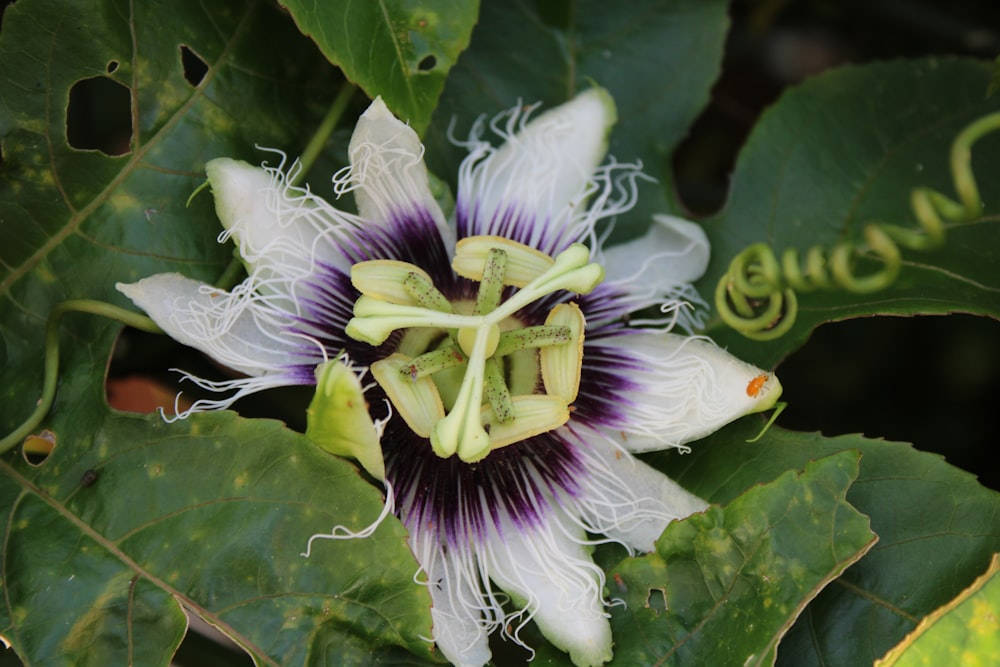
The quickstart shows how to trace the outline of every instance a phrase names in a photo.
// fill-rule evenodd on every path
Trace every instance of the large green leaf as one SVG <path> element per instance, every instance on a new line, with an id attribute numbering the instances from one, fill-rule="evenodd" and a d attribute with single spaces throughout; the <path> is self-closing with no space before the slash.
<path id="1" fill-rule="evenodd" d="M 401 118 L 407 121 L 420 133 L 427 127 L 450 70 L 461 52 L 467 47 L 478 12 L 479 0 L 372 0 L 363 2 L 302 0 L 281 0 L 291 13 L 301 30 L 312 38 L 331 62 L 337 65 L 371 97 L 381 95 L 389 107 Z"/>
<path id="2" fill-rule="evenodd" d="M 825 586 L 872 547 L 875 540 L 867 519 L 844 499 L 858 472 L 858 452 L 845 449 L 814 463 L 804 460 L 798 469 L 792 462 L 783 473 L 767 467 L 762 475 L 740 475 L 728 488 L 732 493 L 714 499 L 722 504 L 668 526 L 652 553 L 622 560 L 620 546 L 602 547 L 596 555 L 608 574 L 608 596 L 625 604 L 612 608 L 615 645 L 614 665 L 676 664 L 687 665 L 771 664 L 777 644 L 806 605 Z M 536 651 L 535 665 L 569 666 L 570 660 L 528 632 L 526 637 Z M 673 460 L 677 455 L 660 455 L 653 460 Z M 729 435 L 742 438 L 741 429 Z M 497 664 L 515 664 L 510 658 Z"/>
<path id="3" fill-rule="evenodd" d="M 955 199 L 948 154 L 955 136 L 970 122 L 1000 107 L 1000 100 L 984 96 L 991 76 L 989 63 L 952 59 L 879 63 L 833 70 L 787 92 L 761 119 L 741 152 L 735 171 L 730 199 L 723 213 L 705 224 L 712 242 L 713 260 L 699 287 L 703 294 L 710 295 L 735 254 L 754 242 L 766 242 L 778 253 L 790 247 L 804 251 L 817 244 L 829 249 L 843 240 L 861 241 L 861 230 L 868 221 L 879 221 L 917 228 L 909 203 L 912 188 L 927 185 Z M 750 343 L 717 321 L 709 332 L 740 356 L 768 366 L 799 346 L 818 323 L 862 315 L 967 312 L 1000 316 L 1000 279 L 997 235 L 1000 228 L 1000 203 L 996 183 L 1000 182 L 1000 132 L 982 139 L 973 149 L 973 166 L 985 201 L 981 216 L 970 224 L 948 227 L 945 247 L 928 253 L 903 249 L 903 270 L 893 287 L 864 296 L 841 291 L 799 293 L 800 316 L 790 333 L 773 343 Z"/>
<path id="4" fill-rule="evenodd" d="M 206 416 L 173 425 L 111 413 L 102 383 L 117 324 L 77 313 L 64 319 L 60 381 L 56 404 L 43 425 L 57 447 L 39 468 L 12 451 L 0 463 L 0 495 L 4 520 L 2 633 L 30 664 L 166 664 L 187 628 L 181 609 L 219 625 L 266 664 L 324 664 L 332 648 L 360 662 L 379 659 L 370 644 L 402 646 L 427 656 L 430 624 L 427 593 L 411 583 L 416 569 L 399 524 L 390 517 L 373 539 L 316 543 L 311 559 L 300 558 L 309 534 L 329 531 L 336 523 L 359 529 L 381 512 L 381 498 L 348 466 L 275 423 L 246 422 L 229 415 Z M 306 144 L 340 83 L 339 76 L 290 20 L 266 2 L 241 1 L 178 6 L 174 3 L 32 0 L 7 7 L 0 36 L 0 227 L 5 242 L 0 246 L 0 382 L 0 432 L 7 434 L 30 413 L 40 393 L 45 320 L 56 303 L 75 297 L 126 303 L 113 284 L 166 270 L 211 280 L 220 274 L 231 251 L 215 242 L 220 230 L 208 196 L 184 203 L 204 178 L 203 162 L 220 154 L 259 160 L 254 143 L 297 150 Z M 118 156 L 72 147 L 67 140 L 68 105 L 81 81 L 93 79 L 125 91 L 126 140 Z M 193 58 L 206 66 L 200 78 L 185 69 Z"/>
<path id="5" fill-rule="evenodd" d="M 803 473 L 787 472 L 771 483 L 752 488 L 724 507 L 715 507 L 669 526 L 650 555 L 626 560 L 611 570 L 614 592 L 623 596 L 629 613 L 615 614 L 616 658 L 621 664 L 693 665 L 771 665 L 776 646 L 808 601 L 876 542 L 866 519 L 844 499 L 859 470 L 857 452 L 844 452 L 805 466 Z"/>
<path id="6" fill-rule="evenodd" d="M 875 663 L 875 667 L 926 667 L 949 664 L 994 665 L 1000 663 L 1000 577 L 996 576 L 1000 568 L 1000 554 L 994 554 L 990 569 L 958 597 L 923 620 L 918 628 L 883 658 Z"/>
<path id="7" fill-rule="evenodd" d="M 692 491 L 713 502 L 728 503 L 753 484 L 768 481 L 814 460 L 851 449 L 862 453 L 860 474 L 847 493 L 847 501 L 870 518 L 872 530 L 879 536 L 879 544 L 814 599 L 781 644 L 778 653 L 779 665 L 869 665 L 916 627 L 919 620 L 953 598 L 985 570 L 993 552 L 1000 551 L 1000 495 L 978 484 L 973 476 L 947 464 L 940 456 L 919 452 L 907 445 L 853 436 L 830 438 L 772 428 L 760 441 L 750 444 L 744 441 L 756 434 L 756 420 L 744 420 L 704 440 L 689 455 L 659 454 L 652 459 L 655 464 Z"/>
<path id="8" fill-rule="evenodd" d="M 725 0 L 642 0 L 625 3 L 610 3 L 597 0 L 563 0 L 539 3 L 524 0 L 485 2 L 469 50 L 464 53 L 450 76 L 427 140 L 432 149 L 431 164 L 440 176 L 452 177 L 464 152 L 451 147 L 445 134 L 450 122 L 457 119 L 456 134 L 461 138 L 475 117 L 508 109 L 519 103 L 541 102 L 547 107 L 563 102 L 594 83 L 609 90 L 618 107 L 619 122 L 611 137 L 609 152 L 623 162 L 643 161 L 645 172 L 661 182 L 641 188 L 637 208 L 621 221 L 631 235 L 644 229 L 652 212 L 665 212 L 673 203 L 671 155 L 704 105 L 720 68 L 724 39 L 728 24 Z"/>
<path id="9" fill-rule="evenodd" d="M 430 596 L 411 581 L 418 567 L 404 541 L 405 529 L 390 516 L 370 538 L 313 541 L 310 558 L 303 558 L 311 535 L 328 533 L 337 524 L 358 532 L 376 519 L 382 507 L 379 495 L 348 462 L 332 457 L 277 422 L 241 419 L 230 413 L 216 413 L 166 425 L 159 417 L 109 416 L 85 444 L 70 431 L 56 430 L 56 450 L 38 467 L 14 455 L 0 463 L 0 489 L 2 493 L 4 600 L 0 613 L 0 632 L 29 664 L 167 665 L 187 626 L 182 609 L 220 628 L 264 665 L 328 665 L 327 651 L 352 664 L 373 663 L 381 653 L 371 647 L 399 645 L 428 656 Z"/>
<path id="10" fill-rule="evenodd" d="M 0 37 L 0 138 L 4 160 L 0 178 L 0 314 L 2 341 L 0 348 L 0 432 L 7 433 L 32 410 L 41 388 L 42 344 L 40 333 L 53 306 L 66 299 L 92 298 L 128 304 L 114 289 L 115 281 L 129 281 L 160 271 L 177 271 L 212 281 L 222 272 L 231 251 L 215 242 L 219 229 L 210 197 L 198 197 L 185 209 L 186 199 L 204 180 L 204 161 L 219 156 L 277 160 L 254 149 L 254 144 L 299 150 L 324 114 L 338 75 L 292 24 L 266 2 L 232 2 L 179 8 L 172 3 L 35 0 L 7 7 Z M 124 111 L 131 120 L 131 138 L 123 155 L 112 157 L 96 150 L 76 150 L 67 143 L 67 102 L 76 83 L 95 77 L 124 86 L 132 102 Z M 65 361 L 60 397 L 71 407 L 78 403 L 77 391 L 102 381 L 109 347 L 116 328 L 91 317 L 70 317 L 64 341 L 75 341 Z M 200 56 L 208 69 L 196 87 L 185 79 L 181 46 Z M 260 44 L 279 39 L 286 47 L 267 54 Z"/>

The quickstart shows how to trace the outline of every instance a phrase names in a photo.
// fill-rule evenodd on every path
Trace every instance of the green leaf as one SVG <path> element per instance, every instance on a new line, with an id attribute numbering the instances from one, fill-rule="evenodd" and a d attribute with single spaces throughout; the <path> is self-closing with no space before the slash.
<path id="1" fill-rule="evenodd" d="M 640 234 L 650 223 L 649 215 L 674 207 L 670 156 L 708 100 L 709 90 L 720 70 L 725 35 L 728 28 L 727 3 L 723 0 L 639 0 L 626 3 L 610 3 L 599 0 L 563 0 L 547 2 L 512 1 L 484 3 L 470 46 L 451 73 L 428 137 L 430 167 L 440 176 L 452 178 L 466 151 L 453 147 L 446 137 L 450 122 L 459 120 L 453 135 L 462 138 L 475 117 L 484 114 L 492 115 L 521 103 L 542 102 L 545 108 L 564 102 L 594 84 L 607 88 L 617 104 L 619 121 L 611 137 L 609 153 L 622 162 L 643 161 L 644 171 L 659 181 L 659 186 L 648 184 L 640 188 L 638 207 L 622 218 L 627 235 Z"/>
<path id="2" fill-rule="evenodd" d="M 330 61 L 338 66 L 371 97 L 381 95 L 392 111 L 422 134 L 429 122 L 450 70 L 461 52 L 467 47 L 478 12 L 479 0 L 389 0 L 320 2 L 303 0 L 281 0 L 291 13 L 302 32 L 312 38 Z"/>
<path id="3" fill-rule="evenodd" d="M 787 248 L 797 248 L 802 255 L 815 244 L 830 249 L 844 240 L 861 242 L 861 230 L 871 220 L 918 228 L 909 202 L 912 188 L 926 185 L 954 199 L 956 195 L 949 166 L 949 152 L 954 138 L 967 124 L 1000 107 L 1000 100 L 984 98 L 991 74 L 987 63 L 952 58 L 880 63 L 833 70 L 788 91 L 761 119 L 741 152 L 734 175 L 730 199 L 723 213 L 705 224 L 714 249 L 710 269 L 698 286 L 702 294 L 711 295 L 734 255 L 754 242 L 765 242 L 779 255 Z M 903 268 L 898 280 L 891 288 L 861 296 L 841 290 L 799 293 L 799 318 L 790 332 L 773 343 L 749 342 L 717 320 L 709 326 L 709 333 L 737 355 L 767 367 L 800 345 L 818 323 L 864 315 L 969 312 L 1000 317 L 1000 280 L 997 238 L 1000 204 L 994 183 L 1000 182 L 1000 133 L 993 133 L 973 147 L 973 166 L 985 204 L 981 215 L 969 225 L 949 226 L 944 247 L 933 251 L 902 250 Z M 881 266 L 874 261 L 862 269 L 873 270 Z"/>
<path id="4" fill-rule="evenodd" d="M 789 432 L 773 426 L 756 444 L 745 443 L 759 430 L 760 419 L 745 419 L 705 439 L 687 455 L 664 453 L 653 456 L 651 462 L 694 493 L 717 503 L 728 503 L 751 485 L 769 481 L 810 461 L 853 449 L 862 453 L 859 477 L 847 493 L 847 501 L 870 518 L 872 530 L 879 536 L 879 544 L 814 599 L 779 646 L 777 664 L 793 666 L 871 664 L 915 628 L 921 618 L 955 597 L 986 568 L 992 553 L 1000 551 L 1000 495 L 976 483 L 974 477 L 947 464 L 940 456 L 917 451 L 908 445 L 854 436 L 825 438 L 820 435 Z"/>
<path id="5" fill-rule="evenodd" d="M 882 659 L 875 662 L 875 667 L 914 667 L 951 664 L 994 665 L 1000 663 L 1000 577 L 996 576 L 1000 568 L 1000 554 L 994 554 L 990 568 L 958 597 L 923 620 L 916 630 Z"/>
<path id="6" fill-rule="evenodd" d="M 56 450 L 38 467 L 11 453 L 0 465 L 5 603 L 0 612 L 0 632 L 26 661 L 37 664 L 122 664 L 167 665 L 187 626 L 182 609 L 218 627 L 253 655 L 258 664 L 283 665 L 332 664 L 319 657 L 332 649 L 350 664 L 371 664 L 380 653 L 371 646 L 402 646 L 429 658 L 429 594 L 411 581 L 418 568 L 405 542 L 405 528 L 390 516 L 370 538 L 309 541 L 313 534 L 327 534 L 337 524 L 356 532 L 375 521 L 382 509 L 381 496 L 347 462 L 327 454 L 275 421 L 241 419 L 230 413 L 208 413 L 167 425 L 159 417 L 109 416 L 83 448 L 70 431 L 56 430 Z"/>
<path id="7" fill-rule="evenodd" d="M 38 0 L 7 6 L 0 38 L 0 137 L 3 160 L 0 177 L 0 296 L 0 432 L 7 434 L 30 413 L 41 391 L 42 333 L 48 314 L 57 303 L 71 298 L 98 299 L 132 307 L 113 287 L 157 272 L 176 271 L 211 282 L 222 273 L 232 250 L 215 242 L 220 230 L 210 197 L 198 197 L 186 208 L 187 197 L 204 181 L 204 161 L 221 156 L 276 161 L 278 157 L 255 150 L 254 144 L 295 149 L 304 146 L 332 97 L 336 73 L 292 24 L 267 2 L 236 2 L 178 7 L 172 3 Z M 94 317 L 70 316 L 62 340 L 65 354 L 58 401 L 72 410 L 84 433 L 90 411 L 104 404 L 102 387 L 108 352 L 118 328 Z M 78 83 L 96 78 L 102 85 L 125 90 L 125 154 L 113 157 L 96 150 L 78 150 L 67 143 L 67 102 Z M 184 48 L 200 57 L 208 68 L 196 86 L 185 79 Z M 268 54 L 260 45 L 275 40 L 285 46 Z M 78 103 L 73 118 L 86 114 L 86 104 Z"/>
<path id="8" fill-rule="evenodd" d="M 847 503 L 845 496 L 858 471 L 858 455 L 847 451 L 806 465 L 803 473 L 787 472 L 771 483 L 753 488 L 723 507 L 714 507 L 668 526 L 652 554 L 625 560 L 610 571 L 612 595 L 622 595 L 629 613 L 615 613 L 616 660 L 624 664 L 698 665 L 768 665 L 778 642 L 810 599 L 876 542 L 866 518 Z"/>
<path id="9" fill-rule="evenodd" d="M 167 664 L 186 629 L 185 611 L 220 626 L 264 664 L 320 664 L 341 652 L 359 664 L 377 661 L 396 645 L 429 657 L 429 597 L 411 581 L 416 569 L 400 524 L 390 516 L 372 538 L 314 543 L 310 559 L 301 558 L 311 536 L 342 524 L 359 531 L 381 513 L 381 498 L 350 466 L 275 423 L 241 420 L 230 414 L 206 415 L 178 424 L 113 414 L 105 402 L 104 378 L 111 346 L 120 326 L 89 314 L 64 317 L 60 382 L 55 406 L 43 425 L 57 445 L 41 467 L 30 466 L 14 451 L 0 464 L 0 496 L 5 526 L 0 632 L 30 664 Z M 204 161 L 224 155 L 260 161 L 254 143 L 297 150 L 308 142 L 340 83 L 337 73 L 284 15 L 264 1 L 177 5 L 173 3 L 34 0 L 6 7 L 0 40 L 0 223 L 5 241 L 0 248 L 0 432 L 7 434 L 31 412 L 40 393 L 45 320 L 55 304 L 70 298 L 103 299 L 127 306 L 113 284 L 168 270 L 211 281 L 221 273 L 232 251 L 216 242 L 220 229 L 209 197 L 198 197 L 185 209 L 187 197 L 204 181 Z M 106 151 L 69 144 L 67 125 L 86 115 L 86 102 L 75 95 L 95 80 L 99 92 L 124 91 L 124 136 Z"/>

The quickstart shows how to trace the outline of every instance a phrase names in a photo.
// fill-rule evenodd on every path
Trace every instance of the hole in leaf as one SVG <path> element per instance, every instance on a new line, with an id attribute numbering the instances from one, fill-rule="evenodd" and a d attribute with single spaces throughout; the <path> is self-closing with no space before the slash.
<path id="1" fill-rule="evenodd" d="M 116 60 L 111 60 L 108 64 L 106 70 L 108 74 L 112 74 L 117 70 L 119 66 L 119 62 Z"/>
<path id="2" fill-rule="evenodd" d="M 190 408 L 190 402 L 182 399 L 175 404 L 177 389 L 156 378 L 143 375 L 129 375 L 120 377 L 108 378 L 105 385 L 107 399 L 109 406 L 116 410 L 128 412 L 149 413 L 163 410 L 166 416 L 175 416 L 177 406 L 182 410 Z"/>
<path id="3" fill-rule="evenodd" d="M 22 454 L 27 463 L 34 466 L 38 466 L 44 463 L 56 446 L 56 434 L 47 429 L 37 434 L 30 435 L 26 437 L 22 445 Z"/>
<path id="4" fill-rule="evenodd" d="M 256 663 L 235 642 L 220 631 L 192 613 L 188 611 L 189 629 L 177 651 L 172 664 L 183 665 L 202 665 L 211 664 L 228 667 L 253 667 Z"/>
<path id="5" fill-rule="evenodd" d="M 436 58 L 433 54 L 429 54 L 420 61 L 418 65 L 418 70 L 422 72 L 428 72 L 434 69 L 437 63 Z"/>
<path id="6" fill-rule="evenodd" d="M 147 333 L 126 327 L 118 338 L 113 349 L 104 385 L 106 399 L 110 407 L 117 410 L 140 413 L 157 412 L 161 407 L 168 418 L 175 414 L 175 409 L 186 410 L 198 399 L 218 399 L 220 394 L 202 389 L 190 382 L 180 383 L 179 368 L 198 377 L 216 380 L 240 377 L 238 373 L 226 369 L 193 348 L 184 346 L 165 335 Z M 234 405 L 234 409 L 245 417 L 263 417 L 280 419 L 297 431 L 305 431 L 306 407 L 312 398 L 313 387 L 304 385 L 270 390 L 243 398 Z"/>
<path id="7" fill-rule="evenodd" d="M 185 80 L 191 85 L 196 87 L 201 83 L 208 71 L 208 64 L 190 48 L 185 45 L 180 45 L 181 61 Z"/>
<path id="8" fill-rule="evenodd" d="M 70 91 L 67 112 L 67 141 L 71 147 L 80 150 L 98 150 L 109 156 L 119 156 L 129 152 L 132 135 L 132 110 L 131 89 L 105 76 L 82 79 L 75 83 Z"/>
<path id="9" fill-rule="evenodd" d="M 667 609 L 666 591 L 660 588 L 650 588 L 645 607 L 653 610 L 656 614 L 665 613 Z"/>
<path id="10" fill-rule="evenodd" d="M 173 358 L 186 363 L 190 348 L 185 348 L 166 336 L 145 333 L 126 327 L 116 341 L 109 363 L 108 373 L 105 378 L 105 396 L 109 406 L 115 410 L 146 414 L 162 410 L 166 416 L 175 416 L 177 408 L 185 411 L 191 405 L 186 396 L 176 397 L 179 391 L 177 374 L 168 370 L 169 364 L 161 362 L 165 358 Z"/>

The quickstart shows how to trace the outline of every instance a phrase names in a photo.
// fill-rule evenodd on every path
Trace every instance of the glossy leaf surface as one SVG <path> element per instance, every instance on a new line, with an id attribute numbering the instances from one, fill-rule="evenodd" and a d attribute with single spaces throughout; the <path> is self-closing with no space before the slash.
<path id="1" fill-rule="evenodd" d="M 958 597 L 923 620 L 916 630 L 882 659 L 875 662 L 875 667 L 912 667 L 943 664 L 994 664 L 1000 661 L 1000 579 L 996 576 L 1000 568 L 1000 554 L 995 554 L 989 569 Z"/>
<path id="2" fill-rule="evenodd" d="M 755 242 L 766 242 L 779 256 L 787 248 L 798 248 L 804 265 L 807 250 L 815 245 L 831 250 L 841 241 L 861 242 L 863 226 L 870 222 L 890 223 L 919 230 L 909 199 L 914 187 L 927 186 L 952 199 L 957 197 L 948 158 L 954 139 L 968 124 L 1000 107 L 1000 101 L 984 97 L 991 73 L 988 64 L 959 59 L 932 59 L 920 61 L 900 61 L 837 69 L 790 90 L 763 115 L 741 152 L 733 175 L 730 199 L 721 215 L 705 223 L 714 248 L 712 262 L 699 288 L 709 296 L 734 255 Z M 811 329 L 822 322 L 874 314 L 937 314 L 960 311 L 1000 317 L 1000 279 L 996 239 L 1000 208 L 993 184 L 1000 181 L 1000 132 L 993 132 L 974 145 L 972 166 L 983 193 L 982 215 L 964 225 L 947 224 L 945 245 L 932 251 L 902 250 L 902 271 L 893 286 L 868 294 L 855 294 L 842 289 L 799 292 L 799 315 L 793 330 L 774 342 L 750 343 L 717 320 L 709 328 L 710 333 L 741 356 L 768 367 L 802 344 Z M 875 259 L 857 270 L 861 275 L 880 269 Z"/>
<path id="3" fill-rule="evenodd" d="M 478 10 L 479 0 L 373 0 L 367 2 L 300 0 L 282 0 L 301 30 L 313 39 L 324 54 L 371 97 L 382 96 L 391 110 L 422 134 L 429 122 L 450 70 L 461 52 L 467 47 Z"/>
<path id="4" fill-rule="evenodd" d="M 630 613 L 615 616 L 615 630 L 621 644 L 616 657 L 624 664 L 652 664 L 675 665 L 712 664 L 769 665 L 779 641 L 808 601 L 869 549 L 877 539 L 868 526 L 868 520 L 844 500 L 858 469 L 857 452 L 845 452 L 807 465 L 802 473 L 788 471 L 771 483 L 751 489 L 729 503 L 668 526 L 653 554 L 625 561 L 612 569 L 613 591 L 623 597 Z"/>
<path id="5" fill-rule="evenodd" d="M 916 451 L 910 445 L 852 436 L 825 438 L 819 435 L 790 432 L 773 427 L 755 444 L 746 443 L 758 430 L 753 418 L 719 431 L 688 455 L 657 454 L 653 461 L 673 478 L 713 502 L 728 503 L 750 485 L 773 479 L 787 470 L 849 449 L 861 452 L 860 475 L 848 492 L 846 501 L 870 518 L 872 530 L 880 539 L 870 552 L 825 589 L 807 608 L 778 648 L 779 665 L 868 664 L 879 658 L 916 626 L 919 620 L 953 598 L 985 570 L 992 554 L 1000 549 L 1000 495 L 976 483 L 974 477 L 947 464 L 940 456 Z"/>
<path id="6" fill-rule="evenodd" d="M 311 533 L 326 533 L 338 522 L 362 528 L 382 511 L 379 494 L 346 463 L 329 456 L 277 423 L 249 422 L 218 414 L 168 426 L 157 415 L 146 419 L 116 415 L 105 404 L 103 380 L 111 344 L 120 327 L 92 315 L 73 314 L 64 318 L 59 394 L 42 432 L 56 447 L 40 467 L 27 463 L 16 449 L 4 455 L 0 485 L 5 526 L 3 634 L 30 664 L 167 664 L 187 628 L 183 609 L 221 627 L 264 664 L 314 664 L 332 644 L 368 660 L 372 641 L 426 654 L 430 625 L 426 592 L 411 583 L 416 568 L 399 525 L 390 518 L 377 539 L 318 544 L 309 561 L 300 556 Z M 40 392 L 44 322 L 54 305 L 68 298 L 101 298 L 124 304 L 113 284 L 170 269 L 212 281 L 221 272 L 231 251 L 215 242 L 219 229 L 209 197 L 184 203 L 203 179 L 203 161 L 224 154 L 254 158 L 253 144 L 300 147 L 324 111 L 337 75 L 283 16 L 266 3 L 232 3 L 179 9 L 166 3 L 30 2 L 7 7 L 0 44 L 0 125 L 4 158 L 0 212 L 3 228 L 0 319 L 3 323 L 1 427 L 5 434 L 29 414 Z M 121 139 L 81 149 L 66 119 L 86 117 L 87 96 L 79 97 L 93 79 L 127 93 Z M 257 46 L 269 37 L 295 45 L 278 55 L 264 53 Z M 199 60 L 206 69 L 198 79 L 193 68 Z M 378 576 L 364 575 L 380 562 Z"/>
<path id="7" fill-rule="evenodd" d="M 608 89 L 616 103 L 619 120 L 610 137 L 609 153 L 622 162 L 641 161 L 646 173 L 659 183 L 643 183 L 637 207 L 618 222 L 623 236 L 635 236 L 651 224 L 650 214 L 675 206 L 670 156 L 708 100 L 710 88 L 719 71 L 727 25 L 726 3 L 720 0 L 643 0 L 615 5 L 597 0 L 580 0 L 537 3 L 517 0 L 484 3 L 471 45 L 450 76 L 427 141 L 433 152 L 430 163 L 443 176 L 452 177 L 463 154 L 448 142 L 446 129 L 455 121 L 454 136 L 463 139 L 474 118 L 484 114 L 492 115 L 520 104 L 542 103 L 542 109 L 563 102 L 594 84 Z"/>

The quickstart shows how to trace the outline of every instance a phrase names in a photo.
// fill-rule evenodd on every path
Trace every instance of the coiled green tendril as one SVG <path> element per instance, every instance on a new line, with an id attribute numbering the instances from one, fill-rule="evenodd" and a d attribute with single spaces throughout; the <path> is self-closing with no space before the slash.
<path id="1" fill-rule="evenodd" d="M 901 247 L 919 252 L 940 247 L 945 242 L 945 223 L 960 224 L 977 220 L 983 208 L 971 163 L 971 146 L 983 136 L 1000 128 L 1000 111 L 983 117 L 966 127 L 956 138 L 951 148 L 950 165 L 958 201 L 927 187 L 917 187 L 911 192 L 910 205 L 920 227 L 912 228 L 876 222 L 868 223 L 862 230 L 862 242 L 843 241 L 830 248 L 815 246 L 807 249 L 804 263 L 797 248 L 788 248 L 782 253 L 780 261 L 771 247 L 764 243 L 753 244 L 734 257 L 726 274 L 722 276 L 715 291 L 715 304 L 722 320 L 748 338 L 759 340 L 773 340 L 785 334 L 794 323 L 798 311 L 797 293 L 823 289 L 839 289 L 861 294 L 881 290 L 893 284 L 900 273 L 902 262 Z M 868 273 L 858 270 L 861 258 L 881 262 L 881 267 Z"/>

